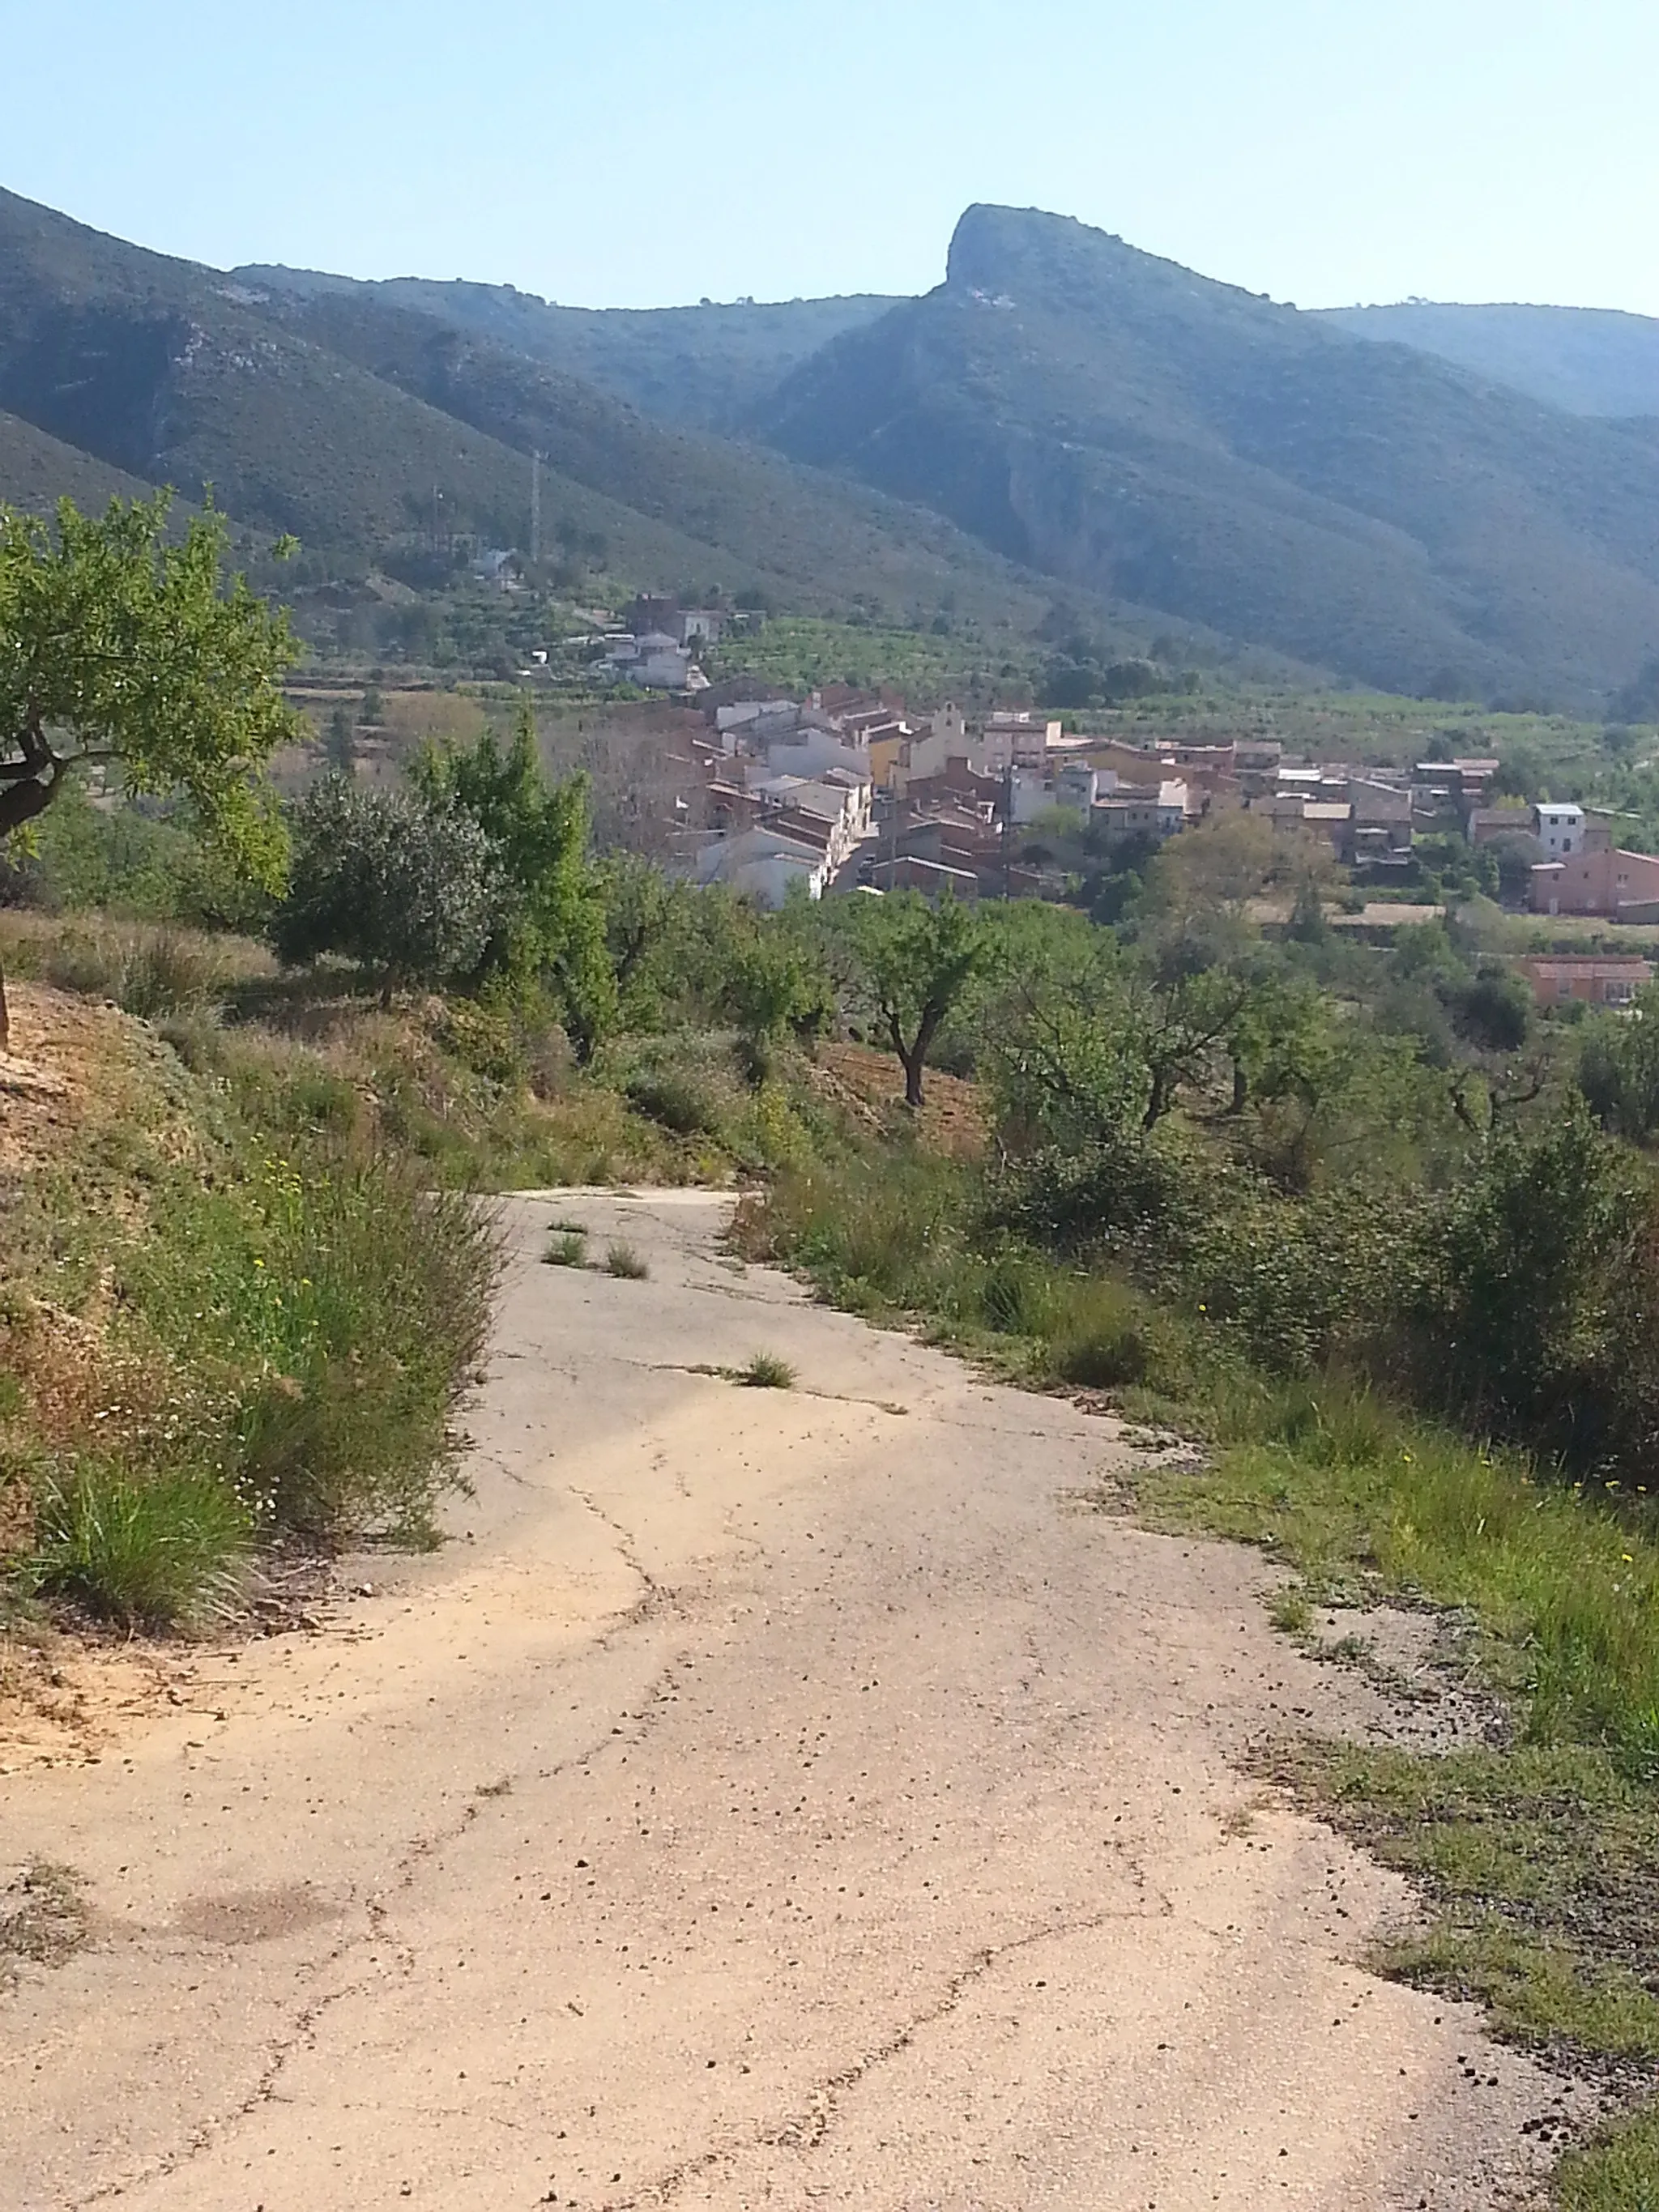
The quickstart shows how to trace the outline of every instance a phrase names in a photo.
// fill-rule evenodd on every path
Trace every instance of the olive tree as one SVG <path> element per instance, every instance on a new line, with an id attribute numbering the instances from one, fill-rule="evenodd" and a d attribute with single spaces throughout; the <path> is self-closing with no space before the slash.
<path id="1" fill-rule="evenodd" d="M 245 876 L 274 890 L 283 881 L 286 840 L 256 771 L 297 726 L 279 685 L 296 652 L 286 617 L 265 605 L 239 575 L 225 582 L 226 522 L 211 507 L 191 518 L 181 537 L 168 534 L 169 495 L 112 504 L 100 519 L 84 516 L 65 500 L 54 523 L 0 507 L 0 843 L 21 833 L 58 799 L 77 773 L 106 767 L 127 793 L 182 797 L 199 827 Z M 0 1049 L 9 1043 L 9 1023 L 0 978 Z"/>
<path id="2" fill-rule="evenodd" d="M 386 998 L 399 985 L 442 983 L 474 972 L 509 908 L 510 890 L 499 854 L 478 823 L 451 797 L 412 791 L 378 791 L 358 787 L 337 772 L 313 784 L 295 809 L 294 867 L 287 900 L 276 915 L 273 934 L 278 955 L 295 966 L 331 951 L 379 973 Z"/>

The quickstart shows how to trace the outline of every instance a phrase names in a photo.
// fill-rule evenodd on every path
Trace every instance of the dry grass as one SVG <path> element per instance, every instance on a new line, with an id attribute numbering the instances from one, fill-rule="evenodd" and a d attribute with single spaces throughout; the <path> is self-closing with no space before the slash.
<path id="1" fill-rule="evenodd" d="M 16 1871 L 9 1880 L 0 1881 L 0 1978 L 14 1978 L 16 1963 L 50 1966 L 60 1964 L 87 1940 L 90 1927 L 79 1875 L 65 1866 L 37 1858 Z"/>
<path id="2" fill-rule="evenodd" d="M 919 1115 L 910 1115 L 903 1106 L 904 1077 L 896 1056 L 872 1048 L 849 1043 L 829 1043 L 820 1047 L 811 1073 L 828 1103 L 849 1114 L 855 1122 L 873 1132 L 900 1118 L 927 1152 L 959 1158 L 978 1158 L 986 1150 L 988 1133 L 983 1103 L 975 1085 L 939 1070 L 928 1069 L 924 1079 L 924 1103 Z"/>

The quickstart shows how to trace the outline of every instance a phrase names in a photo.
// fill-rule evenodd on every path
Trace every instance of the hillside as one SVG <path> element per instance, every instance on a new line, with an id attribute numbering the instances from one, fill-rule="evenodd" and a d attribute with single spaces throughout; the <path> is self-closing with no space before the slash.
<path id="1" fill-rule="evenodd" d="M 652 416 L 689 427 L 726 431 L 738 426 L 794 367 L 843 332 L 863 326 L 897 302 L 878 295 L 761 304 L 749 301 L 644 310 L 577 308 L 550 303 L 511 286 L 404 277 L 370 283 L 279 266 L 248 265 L 231 272 L 239 283 L 272 296 L 359 298 L 416 311 L 481 340 L 514 350 L 613 392 Z"/>
<path id="2" fill-rule="evenodd" d="M 28 480 L 35 500 L 101 481 L 94 463 L 198 496 L 203 483 L 251 527 L 295 532 L 308 546 L 362 552 L 442 529 L 520 547 L 528 540 L 531 448 L 550 456 L 542 486 L 546 540 L 578 544 L 623 582 L 675 589 L 757 588 L 805 609 L 836 610 L 859 599 L 904 617 L 929 616 L 947 601 L 993 627 L 1030 625 L 1047 605 L 1042 592 L 929 512 L 909 512 L 868 489 L 808 475 L 776 454 L 657 426 L 612 396 L 505 349 L 465 339 L 413 311 L 356 297 L 270 298 L 218 272 L 134 248 L 13 196 L 0 194 L 0 406 L 59 444 L 38 447 Z"/>
<path id="3" fill-rule="evenodd" d="M 1568 411 L 1590 416 L 1659 416 L 1659 319 L 1613 310 L 1524 305 L 1463 305 L 1413 302 L 1323 311 L 1321 319 L 1358 337 L 1401 343 L 1443 358 Z"/>
<path id="4" fill-rule="evenodd" d="M 38 513 L 47 511 L 58 498 L 68 496 L 84 510 L 100 510 L 114 496 L 131 498 L 146 494 L 152 489 L 148 483 L 66 444 L 15 416 L 0 412 L 0 502 Z"/>
<path id="5" fill-rule="evenodd" d="M 794 373 L 757 420 L 784 452 L 933 506 L 1001 552 L 1097 593 L 1139 602 L 1392 690 L 1541 696 L 1591 704 L 1627 681 L 1659 644 L 1659 456 L 1650 441 L 1613 424 L 1578 420 L 1401 347 L 1361 343 L 1323 321 L 1200 276 L 1079 223 L 1039 213 L 977 207 L 958 226 L 944 285 L 831 344 Z"/>

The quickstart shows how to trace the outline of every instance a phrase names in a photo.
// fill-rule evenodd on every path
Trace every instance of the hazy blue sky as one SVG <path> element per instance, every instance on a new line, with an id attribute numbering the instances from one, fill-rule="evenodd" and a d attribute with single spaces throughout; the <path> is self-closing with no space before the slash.
<path id="1" fill-rule="evenodd" d="M 1081 217 L 1214 276 L 1306 306 L 1405 297 L 1546 301 L 1659 311 L 1659 8 L 1653 0 L 627 0 L 626 5 L 293 0 L 276 9 L 176 0 L 0 0 L 0 64 L 6 96 L 0 183 L 144 244 L 215 263 L 279 259 L 365 275 L 465 275 L 593 305 L 925 288 L 939 280 L 951 225 L 970 200 L 1040 205 Z"/>

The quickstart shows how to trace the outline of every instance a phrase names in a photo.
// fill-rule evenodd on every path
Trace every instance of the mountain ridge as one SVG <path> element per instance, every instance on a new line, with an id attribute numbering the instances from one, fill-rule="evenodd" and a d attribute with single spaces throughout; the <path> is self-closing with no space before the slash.
<path id="1" fill-rule="evenodd" d="M 542 483 L 548 534 L 596 545 L 625 581 L 676 589 L 757 588 L 811 611 L 844 607 L 866 593 L 891 610 L 931 616 L 946 597 L 994 624 L 1030 624 L 1043 611 L 1042 590 L 929 510 L 911 514 L 871 488 L 808 477 L 781 458 L 659 425 L 601 389 L 474 341 L 471 357 L 496 386 L 496 404 L 414 371 L 415 334 L 440 332 L 436 320 L 329 287 L 314 300 L 271 303 L 233 275 L 131 246 L 14 195 L 0 193 L 0 409 L 103 466 L 195 496 L 210 481 L 222 504 L 254 528 L 291 532 L 313 546 L 363 549 L 444 525 L 520 547 L 527 538 L 532 444 L 586 455 L 582 480 L 548 467 Z M 500 398 L 514 380 L 538 384 L 539 408 L 521 422 Z"/>
<path id="2" fill-rule="evenodd" d="M 1508 303 L 1466 304 L 1414 301 L 1315 311 L 1316 317 L 1362 338 L 1406 343 L 1572 413 L 1613 418 L 1659 416 L 1659 319 L 1618 310 Z"/>
<path id="3" fill-rule="evenodd" d="M 1049 635 L 1063 606 L 1100 638 L 1182 629 L 1392 690 L 1596 705 L 1616 695 L 1659 648 L 1659 422 L 1577 416 L 1468 367 L 1211 279 L 1067 216 L 975 204 L 956 226 L 943 283 L 921 297 L 635 311 L 562 309 L 508 288 L 403 278 L 376 283 L 250 264 L 226 273 L 132 246 L 0 192 L 0 484 L 60 481 L 204 483 L 251 529 L 292 530 L 312 545 L 366 548 L 464 530 L 508 546 L 526 538 L 531 453 L 543 455 L 544 540 L 585 548 L 622 579 L 667 589 L 750 589 L 804 611 L 977 621 Z"/>
<path id="4" fill-rule="evenodd" d="M 933 505 L 1010 557 L 1085 589 L 1125 598 L 1390 688 L 1528 689 L 1585 703 L 1629 677 L 1659 645 L 1659 477 L 1651 445 L 1611 424 L 1574 418 L 1408 347 L 1359 339 L 1316 319 L 1152 257 L 1071 218 L 976 205 L 957 227 L 943 285 L 826 347 L 787 378 L 756 425 L 795 459 L 855 473 L 908 500 Z"/>

